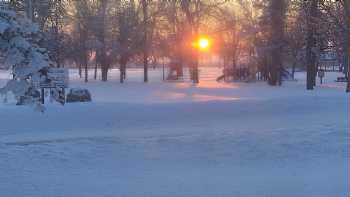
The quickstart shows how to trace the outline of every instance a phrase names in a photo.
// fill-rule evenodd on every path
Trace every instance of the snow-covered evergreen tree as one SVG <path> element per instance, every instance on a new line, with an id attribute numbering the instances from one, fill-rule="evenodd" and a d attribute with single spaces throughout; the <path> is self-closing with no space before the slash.
<path id="1" fill-rule="evenodd" d="M 36 106 L 40 106 L 40 95 L 37 90 L 41 80 L 46 80 L 46 74 L 49 67 L 55 65 L 50 59 L 47 50 L 39 46 L 43 41 L 43 37 L 37 25 L 34 24 L 29 20 L 4 6 L 0 8 L 0 51 L 2 63 L 7 68 L 12 70 L 13 79 L 10 80 L 4 87 L 0 89 L 0 94 L 5 95 L 9 92 L 12 92 L 16 99 L 27 104 L 35 104 Z"/>

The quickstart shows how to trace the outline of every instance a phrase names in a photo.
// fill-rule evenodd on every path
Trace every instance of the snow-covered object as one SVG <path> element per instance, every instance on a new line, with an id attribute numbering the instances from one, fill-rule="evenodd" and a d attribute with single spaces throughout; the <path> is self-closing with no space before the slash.
<path id="1" fill-rule="evenodd" d="M 90 92 L 86 89 L 78 88 L 72 88 L 67 96 L 67 103 L 78 102 L 91 102 L 91 96 Z"/>
<path id="2" fill-rule="evenodd" d="M 32 23 L 31 21 L 9 9 L 2 7 L 0 10 L 0 51 L 2 58 L 3 56 L 2 63 L 6 66 L 4 67 L 12 70 L 13 79 L 9 81 L 4 87 L 0 89 L 0 94 L 5 95 L 9 92 L 12 92 L 18 101 L 23 97 L 28 98 L 28 90 L 38 88 L 33 84 L 40 84 L 41 79 L 46 77 L 45 72 L 50 66 L 54 66 L 54 64 L 50 59 L 47 50 L 40 47 L 40 42 L 44 39 L 37 25 Z M 38 104 L 38 99 L 32 99 L 28 104 Z"/>

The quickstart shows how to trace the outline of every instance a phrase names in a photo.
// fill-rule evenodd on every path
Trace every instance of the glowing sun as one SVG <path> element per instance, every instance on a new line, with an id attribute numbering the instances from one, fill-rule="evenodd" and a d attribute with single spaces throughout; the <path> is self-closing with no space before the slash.
<path id="1" fill-rule="evenodd" d="M 199 41 L 199 48 L 202 49 L 208 49 L 210 44 L 209 40 L 206 38 L 200 38 Z"/>

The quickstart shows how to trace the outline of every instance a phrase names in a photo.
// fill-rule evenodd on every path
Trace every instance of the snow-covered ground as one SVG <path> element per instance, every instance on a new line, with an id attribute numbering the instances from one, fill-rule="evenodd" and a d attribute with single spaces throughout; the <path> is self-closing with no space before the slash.
<path id="1" fill-rule="evenodd" d="M 346 197 L 350 195 L 349 181 L 350 177 L 350 96 L 344 92 L 344 84 L 333 82 L 338 74 L 326 73 L 326 83 L 314 91 L 305 91 L 304 79 L 297 82 L 287 82 L 281 87 L 271 87 L 262 82 L 254 83 L 217 83 L 215 79 L 221 70 L 214 68 L 202 68 L 202 82 L 196 86 L 186 82 L 178 83 L 161 83 L 162 74 L 160 70 L 151 71 L 151 83 L 142 84 L 142 70 L 133 69 L 128 72 L 128 81 L 122 85 L 118 83 L 118 70 L 112 71 L 110 81 L 105 83 L 93 80 L 86 85 L 78 78 L 76 72 L 71 72 L 71 86 L 88 88 L 93 96 L 93 103 L 69 104 L 63 107 L 57 104 L 48 104 L 45 113 L 35 112 L 32 108 L 14 106 L 13 100 L 0 105 L 0 196 L 23 197 L 70 197 L 74 196 L 99 197 L 227 197 L 237 196 L 246 197 L 293 197 L 297 196 L 320 197 Z M 9 73 L 0 72 L 0 86 L 4 84 Z M 304 73 L 298 73 L 298 79 L 304 78 Z"/>

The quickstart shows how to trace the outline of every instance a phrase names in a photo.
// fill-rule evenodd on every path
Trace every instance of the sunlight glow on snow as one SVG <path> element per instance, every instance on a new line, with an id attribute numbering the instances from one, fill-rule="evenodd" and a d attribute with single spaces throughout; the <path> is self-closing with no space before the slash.
<path id="1" fill-rule="evenodd" d="M 205 95 L 199 94 L 195 94 L 193 95 L 192 96 L 192 100 L 197 102 L 201 102 L 218 101 L 231 101 L 240 100 L 240 98 L 238 97 L 222 96 Z"/>
<path id="2" fill-rule="evenodd" d="M 238 97 L 227 96 L 211 95 L 206 94 L 190 93 L 170 92 L 159 92 L 155 95 L 158 97 L 162 100 L 166 102 L 183 102 L 187 101 L 196 102 L 201 102 L 220 101 L 231 101 L 240 100 L 240 98 Z"/>
<path id="3" fill-rule="evenodd" d="M 203 89 L 235 89 L 239 88 L 239 84 L 237 83 L 220 83 L 215 81 L 215 79 L 212 80 L 200 81 L 201 82 L 195 85 L 195 86 L 191 83 L 177 83 L 175 86 L 180 89 L 186 89 L 192 87 Z"/>

